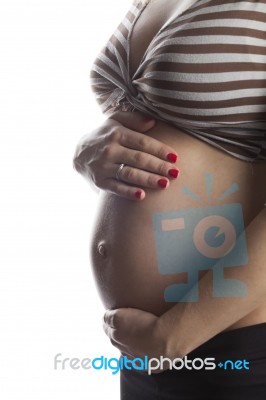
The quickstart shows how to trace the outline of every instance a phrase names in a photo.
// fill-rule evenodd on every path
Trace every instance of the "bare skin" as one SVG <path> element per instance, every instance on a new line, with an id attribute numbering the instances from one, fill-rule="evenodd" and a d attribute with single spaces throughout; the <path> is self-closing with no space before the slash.
<path id="1" fill-rule="evenodd" d="M 262 293 L 260 282 L 266 279 L 254 265 L 265 265 L 265 253 L 258 251 L 259 242 L 254 243 L 253 236 L 257 230 L 251 222 L 259 215 L 265 215 L 266 188 L 265 183 L 266 163 L 252 164 L 238 160 L 217 149 L 189 136 L 166 124 L 158 121 L 143 129 L 147 142 L 141 142 L 140 148 L 135 142 L 130 148 L 141 152 L 142 156 L 124 159 L 125 154 L 129 156 L 128 147 L 124 143 L 130 132 L 124 128 L 126 122 L 121 113 L 116 113 L 107 124 L 104 139 L 112 132 L 112 156 L 107 152 L 104 157 L 111 161 L 104 169 L 111 171 L 107 179 L 99 179 L 99 186 L 106 190 L 101 196 L 91 250 L 93 268 L 99 291 L 106 308 L 113 309 L 122 308 L 108 315 L 105 320 L 105 331 L 116 346 L 127 354 L 142 354 L 140 349 L 134 350 L 134 346 L 149 346 L 143 331 L 147 331 L 147 338 L 155 337 L 154 345 L 162 354 L 183 355 L 193 348 L 179 340 L 181 350 L 177 350 L 174 342 L 177 334 L 172 336 L 161 332 L 176 330 L 181 337 L 188 337 L 188 332 L 195 322 L 211 321 L 209 326 L 205 323 L 200 327 L 201 335 L 197 335 L 197 341 L 191 334 L 189 338 L 190 346 L 195 347 L 220 331 L 233 329 L 266 321 L 266 298 L 261 294 L 254 300 L 255 292 Z M 251 298 L 247 295 L 244 300 L 232 298 L 212 300 L 212 281 L 210 271 L 200 271 L 200 281 L 201 301 L 197 304 L 178 304 L 168 303 L 162 298 L 165 286 L 186 280 L 186 273 L 167 275 L 161 275 L 158 270 L 151 219 L 154 213 L 175 210 L 183 210 L 195 207 L 195 202 L 181 191 L 184 186 L 188 186 L 198 195 L 207 201 L 204 180 L 205 173 L 212 173 L 215 178 L 211 205 L 234 182 L 238 184 L 239 190 L 226 199 L 224 204 L 240 203 L 243 210 L 245 227 L 251 226 L 249 230 L 248 250 L 251 262 L 248 267 L 232 267 L 225 271 L 225 277 L 236 276 L 248 285 Z M 136 23 L 131 37 L 130 66 L 131 77 L 137 68 L 146 49 L 155 34 L 171 15 L 176 5 L 176 1 L 153 0 L 144 11 Z M 124 161 L 127 165 L 121 176 L 122 182 L 117 183 L 114 177 L 117 166 Z M 123 321 L 127 321 L 127 327 L 135 326 L 136 334 L 143 334 L 143 340 L 134 341 Z M 179 158 L 174 166 L 168 163 L 166 155 L 170 151 L 178 154 Z M 167 172 L 170 167 L 179 168 L 180 176 L 176 179 L 169 178 Z M 158 189 L 157 182 L 159 177 L 167 177 L 168 183 L 166 189 Z M 142 189 L 142 201 L 133 201 L 136 189 Z M 153 157 L 149 152 L 149 139 L 157 139 L 151 145 Z M 262 235 L 257 235 L 257 240 L 265 240 Z M 99 171 L 102 164 L 99 157 L 98 167 Z M 145 312 L 132 311 L 131 308 L 142 310 Z M 128 128 L 135 128 L 130 121 Z M 124 307 L 130 307 L 127 314 Z M 138 331 L 137 323 L 142 324 Z M 260 232 L 264 231 L 260 223 Z M 159 143 L 164 144 L 159 149 Z M 163 325 L 169 329 L 162 329 Z"/>
<path id="2" fill-rule="evenodd" d="M 213 283 L 211 270 L 202 274 L 199 281 L 200 299 L 198 303 L 177 303 L 158 318 L 157 316 L 166 304 L 153 302 L 153 291 L 148 292 L 147 299 L 152 298 L 152 303 L 146 305 L 147 312 L 138 309 L 144 309 L 137 302 L 142 300 L 141 285 L 136 290 L 134 304 L 126 305 L 122 308 L 106 312 L 103 323 L 104 329 L 113 344 L 123 353 L 132 358 L 147 355 L 159 358 L 162 354 L 171 358 L 182 357 L 221 331 L 229 330 L 266 322 L 266 271 L 265 267 L 266 213 L 265 205 L 266 193 L 265 179 L 266 163 L 252 165 L 238 160 L 190 138 L 162 123 L 158 123 L 148 134 L 174 147 L 180 156 L 177 165 L 181 172 L 179 180 L 171 184 L 168 191 L 149 195 L 145 201 L 145 212 L 193 207 L 189 199 L 185 200 L 178 189 L 183 183 L 190 187 L 197 188 L 196 193 L 204 197 L 204 192 L 201 178 L 204 171 L 212 171 L 217 179 L 214 198 L 227 188 L 233 181 L 238 183 L 240 190 L 228 199 L 228 204 L 236 202 L 241 204 L 243 208 L 249 256 L 249 263 L 244 267 L 232 267 L 225 271 L 225 278 L 235 278 L 247 283 L 248 295 L 241 298 L 216 298 L 212 297 Z M 152 0 L 135 25 L 131 39 L 131 75 L 135 71 L 147 47 L 154 35 L 171 14 L 175 1 L 163 2 L 159 0 Z M 115 227 L 119 230 L 117 241 L 122 240 L 122 225 Z M 148 228 L 145 219 L 141 227 L 145 236 Z M 126 206 L 128 219 L 132 214 L 136 217 L 135 212 Z M 145 291 L 148 283 L 154 288 L 155 280 L 150 280 L 150 275 L 146 282 Z M 123 221 L 123 205 L 119 205 L 120 216 Z M 138 259 L 133 268 L 138 271 Z M 153 254 L 148 245 L 148 255 Z M 165 285 L 169 277 L 163 277 Z M 158 295 L 162 287 L 158 284 Z M 136 225 L 136 218 L 130 222 Z M 145 214 L 140 212 L 140 220 Z M 177 281 L 177 276 L 169 278 Z"/>
<path id="3" fill-rule="evenodd" d="M 243 162 L 237 162 L 229 168 L 223 169 L 227 163 L 227 157 L 225 157 L 219 166 L 220 171 L 224 169 L 223 180 L 227 180 L 228 184 L 232 181 L 233 176 L 232 171 L 236 172 L 243 180 L 242 186 L 243 188 L 243 197 L 238 200 L 246 210 L 246 219 L 247 225 L 263 208 L 266 201 L 266 187 L 265 183 L 266 169 L 266 163 L 254 166 L 250 166 L 243 169 Z M 136 23 L 131 36 L 131 72 L 136 70 L 147 47 L 156 33 L 160 28 L 171 16 L 173 11 L 176 7 L 176 1 L 172 0 L 167 2 L 160 0 L 152 0 L 149 4 Z M 262 305 L 242 319 L 234 323 L 230 328 L 235 328 L 266 321 L 266 303 Z M 216 152 L 214 150 L 213 155 L 209 160 L 206 156 L 211 166 L 217 162 Z M 182 172 L 188 170 L 189 166 L 181 168 Z M 261 262 L 266 265 L 266 259 L 262 258 Z M 256 207 L 255 193 L 259 204 Z M 254 185 L 251 191 L 246 190 L 247 186 L 251 188 Z M 249 186 L 249 182 L 254 181 Z M 254 169 L 250 172 L 249 168 Z M 163 132 L 163 126 L 160 131 Z M 221 184 L 220 188 L 224 189 Z M 187 2 L 187 7 L 190 5 Z"/>
<path id="4" fill-rule="evenodd" d="M 178 150 L 179 160 L 176 164 L 180 171 L 179 179 L 171 181 L 168 188 L 159 190 L 145 189 L 146 197 L 142 202 L 133 202 L 105 192 L 101 193 L 94 235 L 91 248 L 92 262 L 96 279 L 100 293 L 106 308 L 134 307 L 160 315 L 174 304 L 166 303 L 163 298 L 164 289 L 170 284 L 186 282 L 187 274 L 183 272 L 171 275 L 160 275 L 153 234 L 152 217 L 154 213 L 189 209 L 201 206 L 181 191 L 185 185 L 190 188 L 206 202 L 202 206 L 208 206 L 207 196 L 204 177 L 206 173 L 214 173 L 214 183 L 212 200 L 209 206 L 214 205 L 217 198 L 231 186 L 234 182 L 238 184 L 239 190 L 226 199 L 223 204 L 241 203 L 246 227 L 260 212 L 264 206 L 266 195 L 265 180 L 266 164 L 260 164 L 253 165 L 238 160 L 174 129 L 157 121 L 156 127 L 149 131 L 146 135 L 159 139 Z M 266 321 L 266 304 L 262 304 L 240 321 L 237 314 L 231 328 L 243 326 Z M 230 267 L 225 274 L 234 269 L 239 267 Z M 201 271 L 200 276 L 205 273 Z"/>

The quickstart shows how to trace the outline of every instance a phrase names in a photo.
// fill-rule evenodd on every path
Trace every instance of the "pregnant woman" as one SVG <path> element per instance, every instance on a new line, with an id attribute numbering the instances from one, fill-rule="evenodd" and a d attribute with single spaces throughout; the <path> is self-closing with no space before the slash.
<path id="1" fill-rule="evenodd" d="M 157 357 L 199 359 L 214 358 L 216 367 L 209 371 L 200 361 L 189 368 L 172 368 L 166 363 L 151 374 L 146 371 L 121 369 L 121 399 L 126 400 L 136 399 L 155 400 L 187 399 L 200 400 L 263 400 L 266 392 L 266 107 L 266 1 L 173 0 L 134 1 L 129 11 L 94 63 L 91 74 L 92 87 L 99 103 L 108 119 L 90 135 L 82 138 L 77 148 L 74 161 L 75 168 L 102 190 L 91 248 L 92 265 L 99 292 L 107 311 L 104 317 L 104 328 L 112 343 L 128 358 Z"/>

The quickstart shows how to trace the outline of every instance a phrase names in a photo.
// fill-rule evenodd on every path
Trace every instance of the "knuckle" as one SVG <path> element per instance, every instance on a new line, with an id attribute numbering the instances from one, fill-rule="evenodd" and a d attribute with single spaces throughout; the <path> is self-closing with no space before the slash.
<path id="1" fill-rule="evenodd" d="M 79 158 L 74 158 L 73 161 L 73 165 L 72 163 L 74 170 L 75 170 L 80 173 L 84 172 L 86 168 L 85 169 L 84 162 Z"/>
<path id="2" fill-rule="evenodd" d="M 112 130 L 109 135 L 109 141 L 113 143 L 115 142 L 116 143 L 120 141 L 122 134 L 121 130 L 118 128 L 116 128 Z"/>
<path id="3" fill-rule="evenodd" d="M 118 192 L 117 183 L 115 181 L 107 179 L 108 180 L 104 180 L 105 184 L 103 185 L 102 186 L 110 191 L 110 192 L 118 194 Z"/>
<path id="4" fill-rule="evenodd" d="M 74 158 L 73 161 L 73 168 L 78 171 L 80 168 L 80 164 L 78 159 L 76 158 Z"/>
<path id="5" fill-rule="evenodd" d="M 147 136 L 143 135 L 141 135 L 139 139 L 139 143 L 138 143 L 140 147 L 144 149 L 148 148 L 149 144 L 149 138 Z"/>
<path id="6" fill-rule="evenodd" d="M 98 187 L 100 187 L 101 183 L 101 179 L 96 175 L 90 175 L 90 178 L 94 184 Z"/>
<path id="7" fill-rule="evenodd" d="M 127 180 L 131 181 L 133 180 L 135 176 L 135 172 L 132 168 L 126 167 L 123 172 L 123 178 Z"/>
<path id="8" fill-rule="evenodd" d="M 164 175 L 167 173 L 168 166 L 167 163 L 163 162 L 161 163 L 160 164 L 158 170 L 159 174 Z"/>
<path id="9" fill-rule="evenodd" d="M 138 164 L 143 164 L 145 160 L 144 161 L 145 157 L 145 154 L 139 151 L 137 151 L 134 155 L 134 161 Z"/>
<path id="10" fill-rule="evenodd" d="M 134 191 L 133 193 L 131 188 L 127 188 L 124 193 L 124 197 L 130 199 L 133 197 L 134 197 Z"/>
<path id="11" fill-rule="evenodd" d="M 104 158 L 111 158 L 113 154 L 114 150 L 114 146 L 112 144 L 108 144 L 104 146 L 102 150 L 102 154 Z"/>
<path id="12" fill-rule="evenodd" d="M 166 154 L 167 154 L 167 151 L 164 145 L 160 145 L 162 146 L 159 146 L 158 150 L 158 154 L 159 158 L 164 159 Z"/>
<path id="13" fill-rule="evenodd" d="M 148 175 L 147 180 L 147 185 L 150 187 L 156 186 L 156 180 L 154 175 Z"/>
<path id="14" fill-rule="evenodd" d="M 116 329 L 119 328 L 120 322 L 119 312 L 115 312 L 112 317 L 112 323 L 113 325 Z"/>

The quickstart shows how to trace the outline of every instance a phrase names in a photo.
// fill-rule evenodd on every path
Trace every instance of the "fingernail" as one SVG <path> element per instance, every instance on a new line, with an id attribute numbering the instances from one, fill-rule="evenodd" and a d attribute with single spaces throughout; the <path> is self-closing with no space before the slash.
<path id="1" fill-rule="evenodd" d="M 168 155 L 167 153 L 167 158 L 170 162 L 174 163 L 176 162 L 178 157 L 177 155 L 173 153 L 169 153 Z"/>
<path id="2" fill-rule="evenodd" d="M 167 180 L 162 178 L 163 179 L 159 179 L 157 183 L 158 185 L 159 186 L 163 188 L 167 188 L 166 187 L 168 183 L 168 181 Z"/>
<path id="3" fill-rule="evenodd" d="M 145 116 L 144 118 L 143 116 L 143 121 L 144 123 L 148 123 L 155 120 L 154 119 L 154 118 L 149 116 Z"/>
<path id="4" fill-rule="evenodd" d="M 168 174 L 170 177 L 177 178 L 179 174 L 179 170 L 177 169 L 170 169 L 168 172 Z"/>
<path id="5" fill-rule="evenodd" d="M 137 199 L 141 199 L 142 197 L 142 192 L 143 191 L 139 190 L 135 192 L 135 196 Z"/>

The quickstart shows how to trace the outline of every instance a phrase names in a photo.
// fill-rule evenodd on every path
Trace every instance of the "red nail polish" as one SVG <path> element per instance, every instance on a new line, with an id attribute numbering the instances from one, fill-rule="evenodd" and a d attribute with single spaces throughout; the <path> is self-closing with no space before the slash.
<path id="1" fill-rule="evenodd" d="M 144 118 L 143 116 L 143 121 L 144 123 L 148 123 L 155 120 L 154 119 L 154 118 L 149 116 L 145 116 Z"/>
<path id="2" fill-rule="evenodd" d="M 174 163 L 176 162 L 178 157 L 177 155 L 173 153 L 169 153 L 168 155 L 167 153 L 167 158 L 170 162 Z"/>
<path id="3" fill-rule="evenodd" d="M 179 174 L 179 170 L 177 169 L 171 169 L 168 171 L 168 175 L 174 178 L 177 178 Z"/>
<path id="4" fill-rule="evenodd" d="M 142 195 L 142 191 L 141 190 L 137 190 L 139 191 L 135 192 L 135 196 L 137 199 L 141 199 Z"/>
<path id="5" fill-rule="evenodd" d="M 167 180 L 162 178 L 163 179 L 159 179 L 157 183 L 159 184 L 157 185 L 163 188 L 166 188 L 168 181 Z"/>

